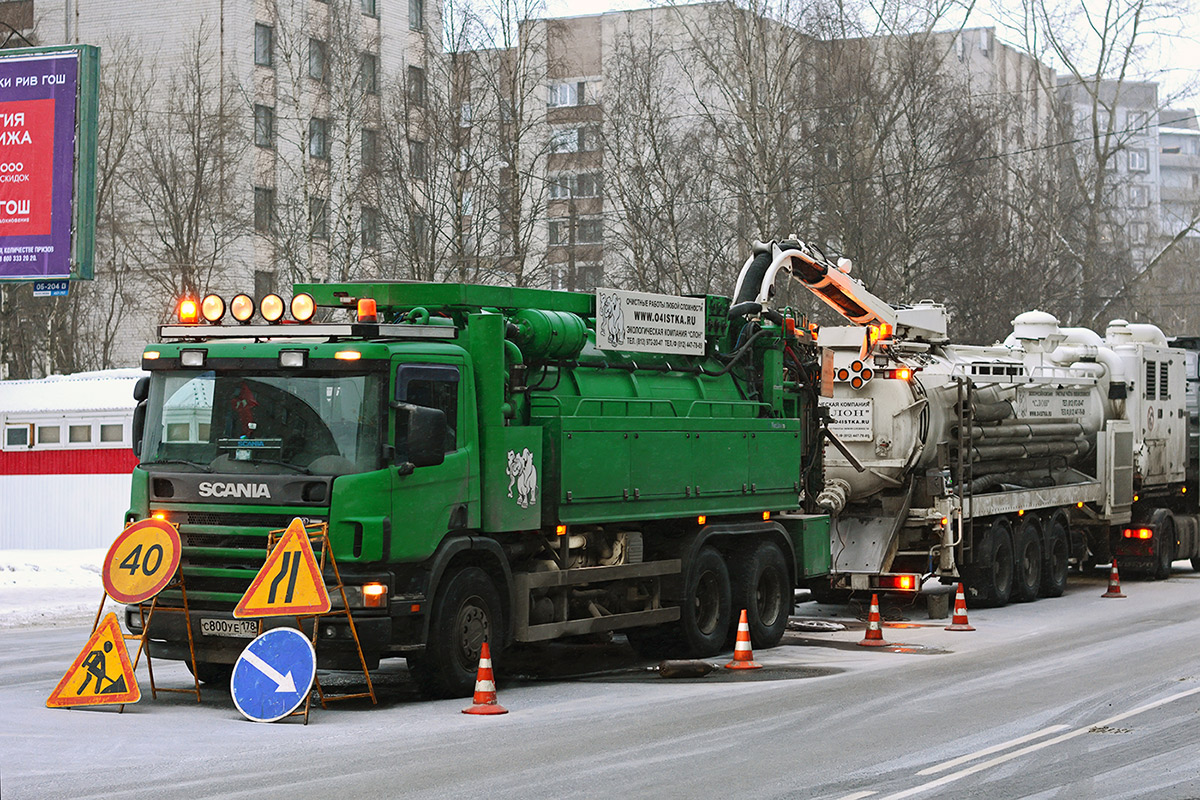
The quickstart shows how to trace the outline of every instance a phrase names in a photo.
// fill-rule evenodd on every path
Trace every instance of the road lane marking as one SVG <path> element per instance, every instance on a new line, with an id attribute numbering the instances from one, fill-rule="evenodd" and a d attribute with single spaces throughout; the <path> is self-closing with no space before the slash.
<path id="1" fill-rule="evenodd" d="M 840 800 L 861 800 L 877 793 L 874 791 L 862 791 L 860 792 L 854 793 L 838 799 Z"/>
<path id="2" fill-rule="evenodd" d="M 938 773 L 984 756 L 990 755 L 1047 735 L 1067 729 L 1068 725 L 1054 725 L 1036 732 L 989 747 L 922 770 L 916 773 L 920 776 Z"/>
<path id="3" fill-rule="evenodd" d="M 1085 734 L 1096 727 L 1107 726 L 1144 712 L 1189 696 L 1200 693 L 1200 687 L 1196 687 L 1144 705 L 1098 722 L 1092 723 L 1042 742 L 1036 743 L 948 775 L 938 779 L 901 792 L 889 795 L 881 800 L 898 800 L 920 794 L 1020 757 Z"/>

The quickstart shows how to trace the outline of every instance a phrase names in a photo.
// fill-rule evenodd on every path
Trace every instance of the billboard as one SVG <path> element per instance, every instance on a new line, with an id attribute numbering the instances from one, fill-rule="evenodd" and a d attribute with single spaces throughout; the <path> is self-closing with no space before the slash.
<path id="1" fill-rule="evenodd" d="M 88 46 L 0 51 L 0 280 L 37 280 L 91 277 L 94 233 L 95 190 L 96 98 L 98 70 L 98 49 Z"/>

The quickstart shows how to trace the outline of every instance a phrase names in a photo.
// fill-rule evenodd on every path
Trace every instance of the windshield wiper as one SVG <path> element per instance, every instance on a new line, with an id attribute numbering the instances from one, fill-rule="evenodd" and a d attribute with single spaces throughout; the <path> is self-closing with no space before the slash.
<path id="1" fill-rule="evenodd" d="M 290 468 L 304 474 L 311 475 L 313 474 L 309 468 L 286 461 L 275 459 L 253 459 L 248 461 L 240 461 L 235 463 L 248 464 L 270 464 L 282 466 Z"/>
<path id="2" fill-rule="evenodd" d="M 144 467 L 153 465 L 172 464 L 182 464 L 191 466 L 205 472 L 212 473 L 213 470 L 211 466 L 193 461 L 182 459 L 166 458 L 168 459 L 159 459 L 151 461 L 142 462 L 138 463 L 140 467 Z"/>

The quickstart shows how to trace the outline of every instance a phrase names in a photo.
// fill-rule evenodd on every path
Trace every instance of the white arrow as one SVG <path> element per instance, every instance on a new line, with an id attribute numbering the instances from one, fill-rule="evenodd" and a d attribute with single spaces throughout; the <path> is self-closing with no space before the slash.
<path id="1" fill-rule="evenodd" d="M 243 657 L 277 685 L 276 693 L 286 692 L 291 693 L 296 693 L 296 687 L 290 669 L 286 676 L 281 674 L 264 660 L 248 649 L 244 652 Z"/>

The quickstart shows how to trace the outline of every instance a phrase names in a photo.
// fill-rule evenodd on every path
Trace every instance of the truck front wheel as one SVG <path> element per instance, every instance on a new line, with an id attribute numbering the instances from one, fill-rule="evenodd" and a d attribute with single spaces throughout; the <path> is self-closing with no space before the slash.
<path id="1" fill-rule="evenodd" d="M 748 553 L 734 563 L 733 583 L 735 595 L 731 612 L 736 616 L 742 608 L 746 610 L 753 647 L 768 648 L 776 646 L 783 637 L 794 603 L 794 591 L 790 584 L 786 560 L 778 545 L 769 541 L 761 541 Z"/>
<path id="2" fill-rule="evenodd" d="M 501 603 L 499 594 L 490 576 L 479 567 L 466 567 L 456 572 L 443 581 L 432 608 L 425 653 L 408 659 L 411 674 L 423 693 L 430 698 L 470 697 L 473 693 L 483 641 L 487 641 L 493 661 L 502 647 Z"/>
<path id="3" fill-rule="evenodd" d="M 723 558 L 717 550 L 710 546 L 704 546 L 699 552 L 687 572 L 688 577 L 681 608 L 680 629 L 685 649 L 691 657 L 709 657 L 722 651 L 732 623 L 731 606 L 731 586 L 729 573 Z"/>

